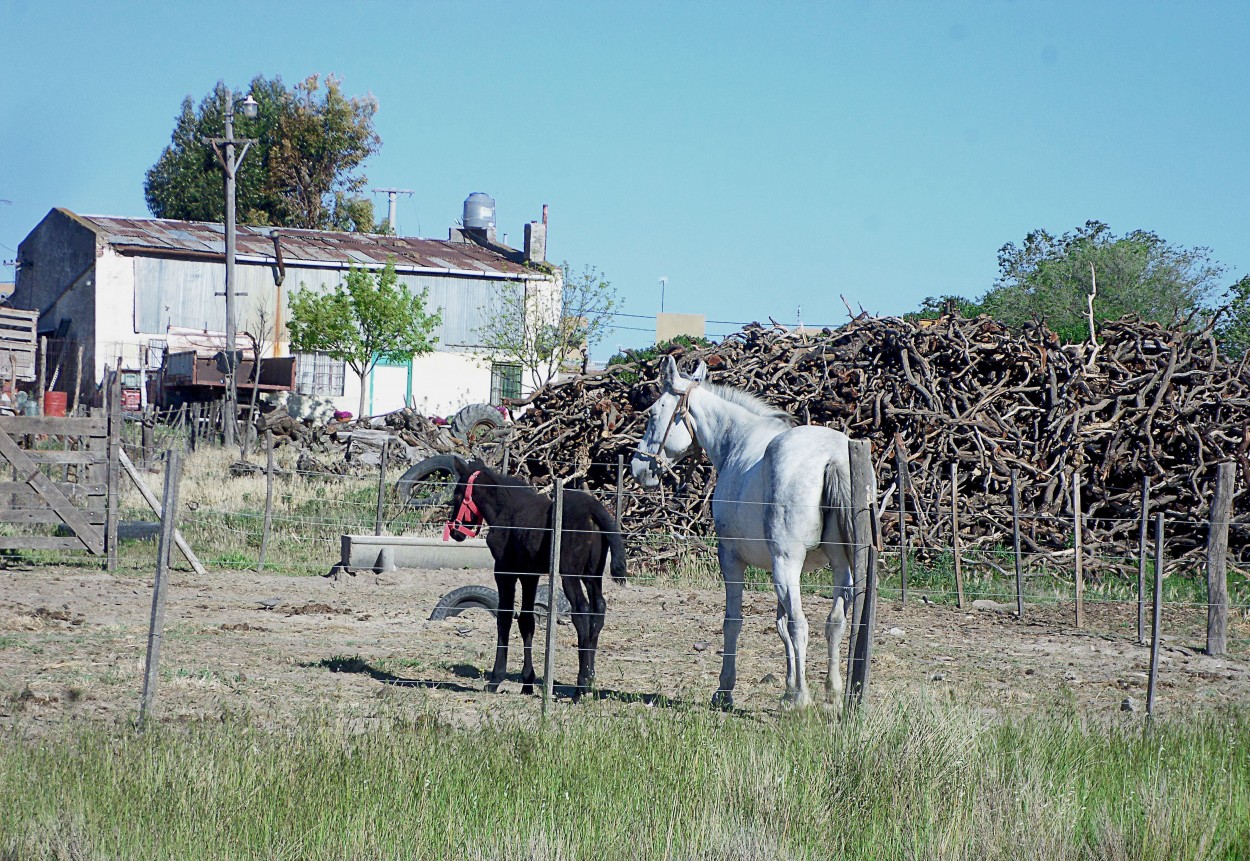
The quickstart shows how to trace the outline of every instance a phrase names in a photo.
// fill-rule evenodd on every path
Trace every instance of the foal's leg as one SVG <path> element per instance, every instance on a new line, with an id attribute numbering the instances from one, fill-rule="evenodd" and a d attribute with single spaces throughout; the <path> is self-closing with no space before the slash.
<path id="1" fill-rule="evenodd" d="M 515 597 L 516 575 L 496 571 L 495 577 L 499 594 L 499 606 L 496 614 L 497 632 L 497 643 L 495 661 L 486 685 L 486 692 L 495 692 L 505 677 L 508 653 L 508 644 L 512 622 Z"/>
<path id="2" fill-rule="evenodd" d="M 577 685 L 573 697 L 575 702 L 579 700 L 582 693 L 588 689 L 591 676 L 593 663 L 590 657 L 590 606 L 584 591 L 583 575 L 579 573 L 562 575 L 562 584 L 564 592 L 572 608 L 572 622 L 577 635 L 578 667 Z M 554 598 L 548 612 L 556 612 L 557 608 Z"/>
<path id="3" fill-rule="evenodd" d="M 595 663 L 600 633 L 604 627 L 606 608 L 606 600 L 603 593 L 603 579 L 602 571 L 598 577 L 586 579 L 589 607 L 589 635 L 586 654 L 588 659 L 588 683 L 592 685 L 596 675 Z"/>
<path id="4" fill-rule="evenodd" d="M 712 699 L 712 707 L 728 710 L 733 706 L 733 691 L 736 681 L 736 661 L 738 640 L 742 625 L 742 598 L 746 565 L 729 546 L 729 542 L 720 542 L 718 549 L 718 558 L 724 580 L 726 599 L 723 627 L 724 640 L 722 665 L 718 688 Z"/>
<path id="5" fill-rule="evenodd" d="M 779 606 L 778 631 L 787 650 L 787 681 L 783 704 L 797 708 L 807 706 L 811 701 L 805 678 L 805 663 L 808 640 L 808 624 L 801 605 L 800 583 L 804 557 L 794 557 L 787 555 L 775 555 L 773 562 L 773 578 Z M 782 611 L 784 611 L 784 632 L 783 627 Z"/>
<path id="6" fill-rule="evenodd" d="M 532 658 L 532 651 L 533 638 L 536 626 L 535 599 L 539 578 L 535 575 L 526 575 L 521 577 L 521 612 L 518 619 L 518 625 L 523 643 L 524 666 L 521 679 L 522 683 L 521 693 L 527 695 L 533 693 L 533 685 L 537 680 Z"/>

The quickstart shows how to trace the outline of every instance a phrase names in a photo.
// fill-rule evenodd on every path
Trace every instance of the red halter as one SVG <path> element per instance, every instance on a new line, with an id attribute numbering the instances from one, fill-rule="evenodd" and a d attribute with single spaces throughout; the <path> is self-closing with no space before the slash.
<path id="1" fill-rule="evenodd" d="M 481 474 L 480 470 L 474 472 L 469 476 L 465 492 L 454 519 L 446 522 L 442 538 L 443 541 L 449 541 L 453 533 L 463 538 L 469 538 L 476 537 L 483 519 L 481 513 L 472 497 L 473 487 L 476 478 Z"/>

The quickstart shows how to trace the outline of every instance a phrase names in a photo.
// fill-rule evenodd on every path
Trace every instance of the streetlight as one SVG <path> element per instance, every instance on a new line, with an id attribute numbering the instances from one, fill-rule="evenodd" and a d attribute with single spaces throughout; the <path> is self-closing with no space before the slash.
<path id="1" fill-rule="evenodd" d="M 658 280 L 661 288 L 661 313 L 664 313 L 665 303 L 665 294 L 667 283 L 669 279 L 668 276 L 660 276 Z"/>
<path id="2" fill-rule="evenodd" d="M 225 290 L 226 306 L 226 391 L 225 395 L 227 419 L 224 423 L 223 436 L 225 445 L 233 446 L 235 442 L 235 424 L 238 417 L 236 379 L 236 310 L 235 306 L 236 222 L 236 176 L 238 168 L 255 139 L 235 139 L 233 122 L 236 101 L 231 94 L 225 101 L 225 138 L 203 138 L 204 142 L 211 145 L 225 173 L 226 282 Z M 256 119 L 260 105 L 249 92 L 245 99 L 237 100 L 243 115 L 249 119 Z M 235 143 L 244 144 L 236 158 Z"/>

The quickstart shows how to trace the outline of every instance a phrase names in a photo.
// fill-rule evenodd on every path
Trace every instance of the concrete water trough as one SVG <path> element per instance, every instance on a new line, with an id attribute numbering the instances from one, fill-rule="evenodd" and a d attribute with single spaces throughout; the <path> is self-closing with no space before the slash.
<path id="1" fill-rule="evenodd" d="M 493 569 L 494 561 L 484 539 L 467 539 L 463 542 L 443 541 L 439 538 L 406 536 L 341 535 L 341 560 L 332 573 L 343 571 L 371 570 L 379 573 L 397 568 L 428 568 Z"/>

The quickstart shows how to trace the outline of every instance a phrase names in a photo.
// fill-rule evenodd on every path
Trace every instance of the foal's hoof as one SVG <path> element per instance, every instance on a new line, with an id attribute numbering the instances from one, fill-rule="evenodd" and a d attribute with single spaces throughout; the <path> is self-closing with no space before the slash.
<path id="1" fill-rule="evenodd" d="M 520 693 L 523 695 L 533 695 L 533 685 L 528 683 L 521 686 Z"/>
<path id="2" fill-rule="evenodd" d="M 711 701 L 711 708 L 729 712 L 733 707 L 733 697 L 731 691 L 723 690 L 717 690 Z"/>
<path id="3" fill-rule="evenodd" d="M 498 691 L 500 683 L 499 681 L 488 681 L 485 686 L 485 691 L 488 693 L 495 693 Z"/>

